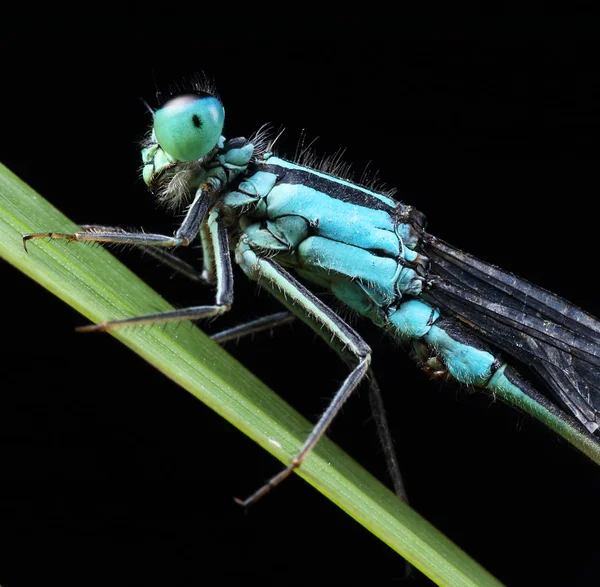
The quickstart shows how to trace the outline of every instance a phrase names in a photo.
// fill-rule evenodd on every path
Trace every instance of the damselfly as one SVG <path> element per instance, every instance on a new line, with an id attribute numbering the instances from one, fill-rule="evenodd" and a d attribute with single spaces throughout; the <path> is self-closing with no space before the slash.
<path id="1" fill-rule="evenodd" d="M 303 284 L 328 291 L 355 313 L 367 318 L 408 349 L 427 374 L 484 389 L 541 421 L 599 464 L 600 444 L 596 436 L 600 420 L 600 322 L 565 300 L 463 252 L 426 232 L 424 214 L 372 186 L 364 187 L 345 178 L 344 168 L 336 159 L 319 163 L 304 149 L 294 161 L 278 158 L 264 130 L 249 139 L 222 137 L 224 109 L 211 87 L 199 85 L 191 92 L 168 99 L 154 114 L 154 123 L 142 150 L 144 180 L 162 204 L 172 207 L 188 205 L 184 220 L 174 236 L 129 232 L 110 227 L 88 226 L 73 234 L 45 232 L 24 235 L 24 241 L 44 237 L 86 242 L 113 243 L 142 247 L 168 265 L 190 275 L 195 271 L 167 250 L 201 241 L 204 267 L 199 279 L 216 286 L 215 303 L 84 327 L 83 331 L 104 331 L 125 326 L 218 317 L 228 311 L 234 301 L 231 255 L 249 278 L 257 281 L 285 306 L 291 315 L 300 318 L 325 339 L 350 367 L 350 372 L 296 457 L 282 472 L 241 503 L 248 506 L 292 473 L 320 439 L 343 404 L 363 380 L 368 379 L 375 399 L 379 392 L 370 371 L 371 351 L 359 334 Z M 528 366 L 557 402 L 547 400 L 509 366 L 504 357 Z M 403 494 L 384 417 L 377 411 L 397 494 Z M 288 318 L 278 315 L 225 334 L 225 339 L 272 326 Z"/>

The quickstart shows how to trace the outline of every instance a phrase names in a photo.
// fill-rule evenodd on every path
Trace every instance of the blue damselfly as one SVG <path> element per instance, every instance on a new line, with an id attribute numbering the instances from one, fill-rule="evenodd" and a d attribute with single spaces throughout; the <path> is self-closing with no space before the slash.
<path id="1" fill-rule="evenodd" d="M 288 476 L 310 452 L 344 402 L 369 373 L 372 352 L 358 333 L 290 273 L 321 289 L 329 291 L 348 308 L 370 320 L 411 351 L 420 366 L 431 375 L 486 390 L 540 420 L 597 463 L 600 459 L 600 445 L 594 433 L 598 430 L 600 326 L 596 320 L 563 299 L 471 256 L 428 233 L 423 213 L 394 199 L 391 194 L 344 179 L 344 168 L 337 159 L 319 162 L 304 148 L 293 162 L 273 154 L 273 144 L 263 129 L 250 139 L 221 137 L 224 120 L 223 107 L 211 88 L 202 84 L 189 93 L 170 98 L 154 113 L 154 124 L 143 149 L 143 179 L 163 203 L 172 207 L 189 203 L 185 218 L 174 236 L 128 232 L 111 227 L 87 226 L 75 234 L 47 232 L 24 235 L 24 241 L 45 237 L 75 241 L 110 243 L 140 246 L 174 269 L 192 275 L 194 271 L 167 250 L 191 244 L 199 236 L 202 241 L 204 268 L 198 279 L 217 286 L 214 304 L 83 327 L 82 331 L 103 331 L 124 326 L 216 317 L 228 311 L 233 301 L 233 279 L 230 249 L 242 270 L 324 338 L 352 369 L 295 460 L 282 472 L 241 503 L 248 506 Z M 512 356 L 546 384 L 557 403 L 546 400 L 504 360 Z M 388 433 L 382 435 L 389 461 L 394 462 Z M 403 493 L 395 464 L 394 484 L 398 495 Z M 371 391 L 377 396 L 374 376 L 369 376 Z M 257 324 L 249 324 L 245 332 L 257 332 Z"/>
<path id="2" fill-rule="evenodd" d="M 418 207 L 427 212 L 431 219 L 431 225 L 438 227 L 443 226 L 444 221 L 444 217 L 440 218 L 436 218 L 435 207 L 427 205 L 427 202 L 421 202 Z M 111 221 L 113 215 L 118 213 L 115 211 L 110 211 L 103 216 L 107 222 Z M 411 198 L 405 198 L 407 202 L 415 203 L 415 201 Z M 401 186 L 401 179 L 395 179 L 394 182 Z M 377 160 L 377 155 L 374 154 L 372 159 Z M 484 418 L 488 415 L 484 413 L 480 416 Z M 324 395 L 328 393 L 326 390 L 321 393 Z M 493 260 L 494 256 L 488 256 L 488 258 Z M 411 388 L 406 391 L 412 393 Z M 90 218 L 89 211 L 86 217 Z M 85 216 L 80 216 L 80 218 L 86 219 Z M 426 422 L 426 418 L 422 419 Z M 128 222 L 132 222 L 129 219 Z M 110 213 L 114 212 L 114 214 Z"/>

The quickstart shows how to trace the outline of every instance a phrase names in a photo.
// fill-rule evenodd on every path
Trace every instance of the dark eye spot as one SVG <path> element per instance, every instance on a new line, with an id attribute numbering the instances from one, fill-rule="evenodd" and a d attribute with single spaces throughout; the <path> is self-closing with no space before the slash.
<path id="1" fill-rule="evenodd" d="M 197 114 L 193 114 L 192 117 L 192 121 L 193 125 L 197 128 L 199 128 L 202 126 L 202 122 L 200 118 Z"/>

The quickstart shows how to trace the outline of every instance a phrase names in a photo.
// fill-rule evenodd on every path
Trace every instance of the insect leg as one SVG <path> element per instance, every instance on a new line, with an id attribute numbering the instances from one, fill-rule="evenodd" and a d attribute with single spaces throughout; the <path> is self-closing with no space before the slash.
<path id="1" fill-rule="evenodd" d="M 190 206 L 182 223 L 174 236 L 151 233 L 142 233 L 129 232 L 109 227 L 106 231 L 93 229 L 76 232 L 71 234 L 50 232 L 23 234 L 23 246 L 27 251 L 27 242 L 34 239 L 45 238 L 84 242 L 112 243 L 125 245 L 172 248 L 179 246 L 188 246 L 196 237 L 207 213 L 212 203 L 211 193 L 206 187 L 198 190 L 193 202 Z"/>
<path id="2" fill-rule="evenodd" d="M 403 481 L 394 446 L 393 436 L 390 430 L 380 389 L 372 369 L 369 369 L 368 377 L 369 379 L 369 397 L 371 409 L 374 418 L 379 439 L 387 466 L 388 471 L 394 491 L 399 498 L 408 503 L 408 500 Z"/>
<path id="3" fill-rule="evenodd" d="M 243 237 L 236 250 L 236 260 L 249 277 L 257 281 L 286 307 L 307 324 L 340 354 L 345 361 L 354 365 L 350 373 L 334 396 L 331 402 L 290 464 L 245 500 L 235 501 L 245 507 L 255 502 L 288 477 L 298 468 L 323 435 L 344 403 L 361 382 L 368 372 L 371 360 L 371 349 L 353 329 L 279 265 L 272 260 L 260 257 L 250 248 Z"/>
<path id="4" fill-rule="evenodd" d="M 211 336 L 211 339 L 219 344 L 224 344 L 233 340 L 238 340 L 244 337 L 279 327 L 292 322 L 296 319 L 296 316 L 287 312 L 280 312 L 262 317 L 219 332 Z"/>
<path id="5" fill-rule="evenodd" d="M 389 426 L 380 389 L 372 369 L 369 369 L 368 376 L 370 405 L 378 434 L 379 440 L 383 450 L 389 475 L 395 492 L 402 501 L 408 502 L 394 446 L 393 438 Z M 296 316 L 288 312 L 279 312 L 250 321 L 217 333 L 211 336 L 212 340 L 221 345 L 231 341 L 289 324 L 295 320 Z"/>
<path id="6" fill-rule="evenodd" d="M 192 281 L 201 283 L 205 285 L 210 285 L 213 283 L 207 279 L 204 272 L 199 271 L 192 265 L 186 262 L 179 257 L 164 248 L 142 245 L 137 245 L 135 248 Z M 99 233 L 100 232 L 126 232 L 118 227 L 112 227 L 96 225 L 81 225 L 82 231 Z"/>
<path id="7" fill-rule="evenodd" d="M 214 305 L 195 306 L 159 313 L 106 322 L 95 325 L 90 325 L 78 328 L 79 332 L 104 331 L 125 326 L 151 324 L 169 321 L 194 320 L 219 316 L 229 310 L 233 302 L 233 277 L 227 232 L 219 217 L 219 211 L 213 208 L 208 216 L 207 223 L 211 253 L 215 261 L 214 266 L 217 288 Z"/>

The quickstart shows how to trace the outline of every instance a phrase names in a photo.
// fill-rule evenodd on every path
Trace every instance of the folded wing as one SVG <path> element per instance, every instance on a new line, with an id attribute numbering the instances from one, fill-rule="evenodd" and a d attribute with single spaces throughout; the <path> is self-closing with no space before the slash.
<path id="1" fill-rule="evenodd" d="M 600 424 L 600 321 L 560 297 L 499 268 L 484 262 L 430 235 L 424 235 L 423 250 L 431 261 L 430 272 L 431 286 L 426 295 L 443 311 L 458 318 L 472 327 L 486 342 L 528 366 L 547 386 L 559 403 L 568 409 L 592 433 L 598 431 Z"/>

